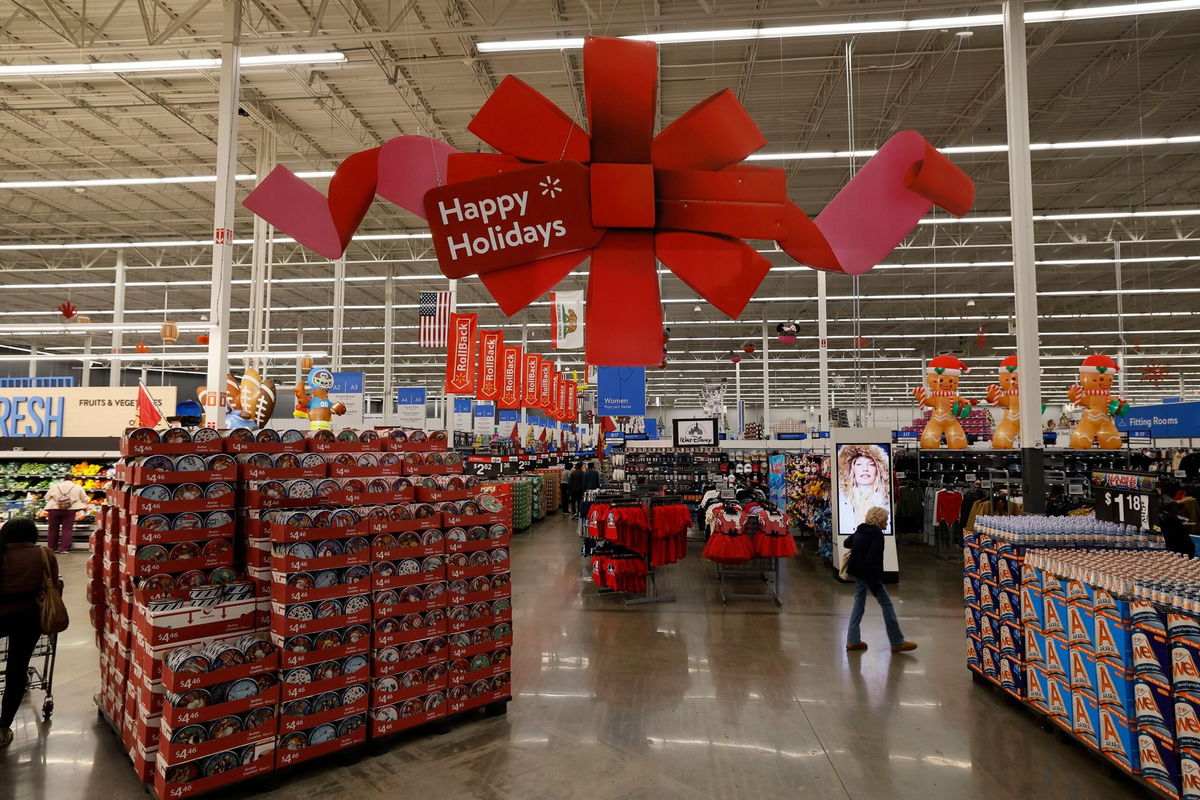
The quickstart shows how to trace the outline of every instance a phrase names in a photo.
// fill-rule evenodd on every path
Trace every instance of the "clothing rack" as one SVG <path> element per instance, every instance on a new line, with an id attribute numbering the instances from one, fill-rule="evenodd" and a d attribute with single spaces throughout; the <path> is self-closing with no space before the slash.
<path id="1" fill-rule="evenodd" d="M 755 558 L 743 565 L 733 567 L 718 563 L 718 586 L 723 606 L 731 599 L 752 600 L 769 600 L 774 602 L 779 608 L 783 608 L 787 593 L 787 572 L 784 558 Z M 761 593 L 748 593 L 729 591 L 726 586 L 726 580 L 750 580 L 760 578 L 766 585 L 766 591 Z"/>
<path id="2" fill-rule="evenodd" d="M 659 603 L 676 602 L 676 594 L 660 594 L 657 582 L 657 569 L 652 562 L 652 548 L 648 547 L 646 553 L 639 553 L 603 539 L 601 544 L 589 551 L 584 544 L 585 555 L 605 555 L 605 550 L 619 557 L 626 555 L 643 559 L 646 571 L 645 591 L 641 593 L 616 590 L 598 586 L 597 593 L 601 596 L 621 595 L 625 606 Z M 654 497 L 644 497 L 625 492 L 604 489 L 585 492 L 584 501 L 590 504 L 603 500 L 611 507 L 643 507 L 651 518 L 652 508 L 659 505 L 682 504 L 680 496 Z M 587 534 L 587 515 L 580 514 L 580 536 L 585 541 L 596 541 Z"/>
<path id="3" fill-rule="evenodd" d="M 787 595 L 787 570 L 785 558 L 759 557 L 735 566 L 717 563 L 718 589 L 723 605 L 727 605 L 730 599 L 772 601 L 779 609 L 784 606 Z M 747 581 L 760 579 L 765 585 L 765 591 L 754 593 L 733 591 L 727 583 L 734 581 Z M 770 513 L 783 513 L 776 505 L 768 501 L 754 501 Z M 740 509 L 741 505 L 727 500 L 721 500 L 725 505 Z M 744 532 L 743 535 L 753 536 L 753 532 Z"/>

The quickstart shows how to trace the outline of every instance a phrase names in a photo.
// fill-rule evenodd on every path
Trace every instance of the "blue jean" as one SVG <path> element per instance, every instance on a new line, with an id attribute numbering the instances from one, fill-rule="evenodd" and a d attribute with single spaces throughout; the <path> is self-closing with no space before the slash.
<path id="1" fill-rule="evenodd" d="M 858 644 L 861 640 L 860 624 L 865 611 L 866 597 L 869 591 L 878 602 L 882 612 L 889 640 L 892 646 L 898 646 L 905 641 L 898 622 L 892 602 L 882 583 L 873 588 L 863 581 L 855 578 L 856 585 L 854 603 L 847 633 L 847 644 Z"/>

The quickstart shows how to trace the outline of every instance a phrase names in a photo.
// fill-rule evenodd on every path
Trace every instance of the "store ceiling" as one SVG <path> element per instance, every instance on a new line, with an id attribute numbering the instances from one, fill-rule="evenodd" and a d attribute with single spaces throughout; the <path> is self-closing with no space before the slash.
<path id="1" fill-rule="evenodd" d="M 995 13 L 1000 6 L 987 4 L 705 0 L 645 3 L 628 0 L 256 0 L 246 4 L 244 53 L 344 51 L 344 66 L 258 68 L 244 72 L 238 172 L 253 173 L 263 130 L 274 136 L 277 160 L 296 171 L 331 170 L 346 156 L 401 134 L 431 134 L 469 152 L 481 146 L 465 125 L 504 74 L 517 74 L 580 120 L 584 114 L 579 51 L 479 53 L 476 43 L 592 33 L 613 35 Z M 1119 351 L 1118 300 L 1123 305 L 1128 391 L 1138 401 L 1200 390 L 1200 249 L 1193 243 L 1200 225 L 1200 143 L 1037 150 L 1032 163 L 1037 214 L 1066 217 L 1036 223 L 1046 400 L 1059 403 L 1083 353 Z M 835 403 L 867 399 L 858 387 L 869 382 L 874 405 L 904 403 L 920 376 L 921 357 L 954 349 L 974 367 L 966 389 L 980 396 L 1000 358 L 1012 351 L 1012 284 L 1007 223 L 967 221 L 923 224 L 882 267 L 856 281 L 836 274 L 829 281 Z M 0 83 L 0 182 L 214 174 L 218 75 L 212 72 L 8 79 Z M 1029 25 L 1031 133 L 1033 142 L 1083 142 L 1200 134 L 1200 11 Z M 95 243 L 204 241 L 212 228 L 212 183 L 0 189 L 0 323 L 50 322 L 68 297 L 97 323 L 111 320 L 115 250 Z M 1006 139 L 1000 29 L 865 34 L 853 38 L 853 147 L 873 149 L 898 129 L 915 128 L 938 146 L 997 145 Z M 764 153 L 843 151 L 851 147 L 844 35 L 662 45 L 660 103 L 664 124 L 718 89 L 735 91 L 769 140 Z M 772 349 L 772 404 L 803 407 L 816 404 L 816 274 L 773 252 L 774 269 L 739 320 L 728 321 L 668 273 L 661 278 L 671 364 L 651 373 L 652 392 L 666 403 L 696 404 L 702 381 L 735 373 L 725 354 L 785 319 L 802 323 L 797 345 Z M 169 59 L 218 56 L 222 0 L 30 0 L 5 6 L 0 57 L 12 64 Z M 365 368 L 370 390 L 381 389 L 383 274 L 396 274 L 398 385 L 438 385 L 440 354 L 416 348 L 416 292 L 446 286 L 424 239 L 356 242 L 347 253 L 344 369 Z M 127 320 L 196 320 L 209 308 L 209 247 L 148 245 L 124 248 L 130 271 Z M 299 326 L 307 348 L 330 349 L 333 291 L 331 263 L 292 244 L 275 244 L 271 346 L 293 351 Z M 850 179 L 849 158 L 761 162 L 787 168 L 791 198 L 812 216 Z M 543 304 L 505 320 L 476 279 L 460 281 L 460 301 L 517 340 L 524 322 L 534 350 L 547 350 L 548 312 Z M 1007 215 L 1007 167 L 1003 152 L 953 155 L 979 186 L 975 217 Z M 359 232 L 388 235 L 423 230 L 422 221 L 379 199 Z M 233 320 L 235 349 L 246 339 L 250 247 L 238 246 Z M 0 344 L 79 353 L 80 337 L 4 336 Z M 761 397 L 757 353 L 742 362 L 745 397 Z M 1120 242 L 1124 294 L 1116 294 L 1115 242 Z M 239 211 L 235 236 L 250 238 L 251 216 Z M 586 268 L 564 281 L 563 288 L 585 287 Z M 1030 10 L 1097 4 L 1029 3 Z M 567 367 L 580 365 L 580 353 L 566 353 Z M 189 334 L 177 346 L 197 349 Z"/>

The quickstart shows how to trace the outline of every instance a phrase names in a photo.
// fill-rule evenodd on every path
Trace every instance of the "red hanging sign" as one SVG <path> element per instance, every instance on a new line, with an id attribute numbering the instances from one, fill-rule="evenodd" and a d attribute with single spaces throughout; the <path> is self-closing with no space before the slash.
<path id="1" fill-rule="evenodd" d="M 497 406 L 502 409 L 516 409 L 521 407 L 522 396 L 521 387 L 523 356 L 522 347 L 518 345 L 504 345 L 501 349 L 501 388 Z"/>
<path id="2" fill-rule="evenodd" d="M 479 346 L 478 383 L 476 395 L 479 400 L 497 401 L 501 394 L 501 355 L 503 348 L 503 331 L 481 330 L 479 334 Z"/>
<path id="3" fill-rule="evenodd" d="M 538 395 L 537 407 L 549 414 L 552 410 L 552 390 L 551 386 L 554 369 L 552 362 L 542 359 L 539 366 Z"/>
<path id="4" fill-rule="evenodd" d="M 548 411 L 551 418 L 556 421 L 560 419 L 561 405 L 560 406 L 561 378 L 557 370 L 552 370 L 551 377 L 551 382 L 550 403 Z"/>
<path id="5" fill-rule="evenodd" d="M 466 314 L 452 313 L 449 322 L 447 344 L 448 342 L 445 388 L 445 394 L 473 394 L 475 390 L 475 358 L 477 315 L 473 313 Z"/>
<path id="6" fill-rule="evenodd" d="M 523 406 L 528 409 L 534 409 L 538 408 L 541 357 L 535 354 L 525 354 L 523 368 Z"/>
<path id="7" fill-rule="evenodd" d="M 506 314 L 513 315 L 547 292 L 590 257 L 587 294 L 587 361 L 604 366 L 652 366 L 661 363 L 662 309 L 657 272 L 659 263 L 722 313 L 736 319 L 769 272 L 772 262 L 745 240 L 772 240 L 788 255 L 815 268 L 857 275 L 869 270 L 897 246 L 935 204 L 960 217 L 971 208 L 976 190 L 972 181 L 915 131 L 900 131 L 884 143 L 814 220 L 789 201 L 786 170 L 741 163 L 768 142 L 731 89 L 724 89 L 697 104 L 659 131 L 659 51 L 655 43 L 603 37 L 584 37 L 582 59 L 587 132 L 535 88 L 511 75 L 503 80 L 471 120 L 468 130 L 497 152 L 464 153 L 428 137 L 403 136 L 350 156 L 337 167 L 328 198 L 282 166 L 276 167 L 243 202 L 247 208 L 332 260 L 344 254 L 376 194 L 429 221 L 440 268 L 451 279 L 475 273 Z M 215 241 L 228 243 L 232 233 L 221 228 Z"/>
<path id="8" fill-rule="evenodd" d="M 517 265 L 536 260 L 592 248 L 599 242 L 605 230 L 593 226 L 590 201 L 591 187 L 588 168 L 575 161 L 559 161 L 505 172 L 433 189 L 425 194 L 424 205 L 439 263 L 447 275 L 462 277 Z"/>
<path id="9" fill-rule="evenodd" d="M 577 422 L 578 416 L 578 387 L 574 381 L 567 381 L 567 400 L 566 407 L 567 421 L 573 423 Z"/>

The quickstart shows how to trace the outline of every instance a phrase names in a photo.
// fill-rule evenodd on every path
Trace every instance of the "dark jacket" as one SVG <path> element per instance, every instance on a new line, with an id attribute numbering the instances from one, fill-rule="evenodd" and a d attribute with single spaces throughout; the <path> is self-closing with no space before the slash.
<path id="1" fill-rule="evenodd" d="M 582 494 L 585 486 L 585 478 L 583 470 L 572 470 L 568 479 L 568 489 L 573 494 Z"/>
<path id="2" fill-rule="evenodd" d="M 600 473 L 597 469 L 589 468 L 584 472 L 584 481 L 583 486 L 585 491 L 590 490 L 599 489 L 601 484 L 601 478 Z"/>
<path id="3" fill-rule="evenodd" d="M 1171 507 L 1160 512 L 1160 526 L 1164 539 L 1165 546 L 1168 551 L 1179 553 L 1191 558 L 1195 557 L 1195 544 L 1185 529 L 1182 522 L 1175 512 L 1175 504 L 1171 502 Z"/>
<path id="4" fill-rule="evenodd" d="M 854 577 L 869 584 L 877 584 L 882 582 L 884 575 L 883 559 L 884 555 L 884 534 L 879 527 L 863 522 L 845 542 L 844 546 L 851 549 L 847 572 Z"/>
<path id="5" fill-rule="evenodd" d="M 16 542 L 7 545 L 0 570 L 0 614 L 31 610 L 37 607 L 36 596 L 42 590 L 45 571 L 43 551 L 47 557 L 52 579 L 57 581 L 59 576 L 57 562 L 54 553 L 32 543 Z"/>

